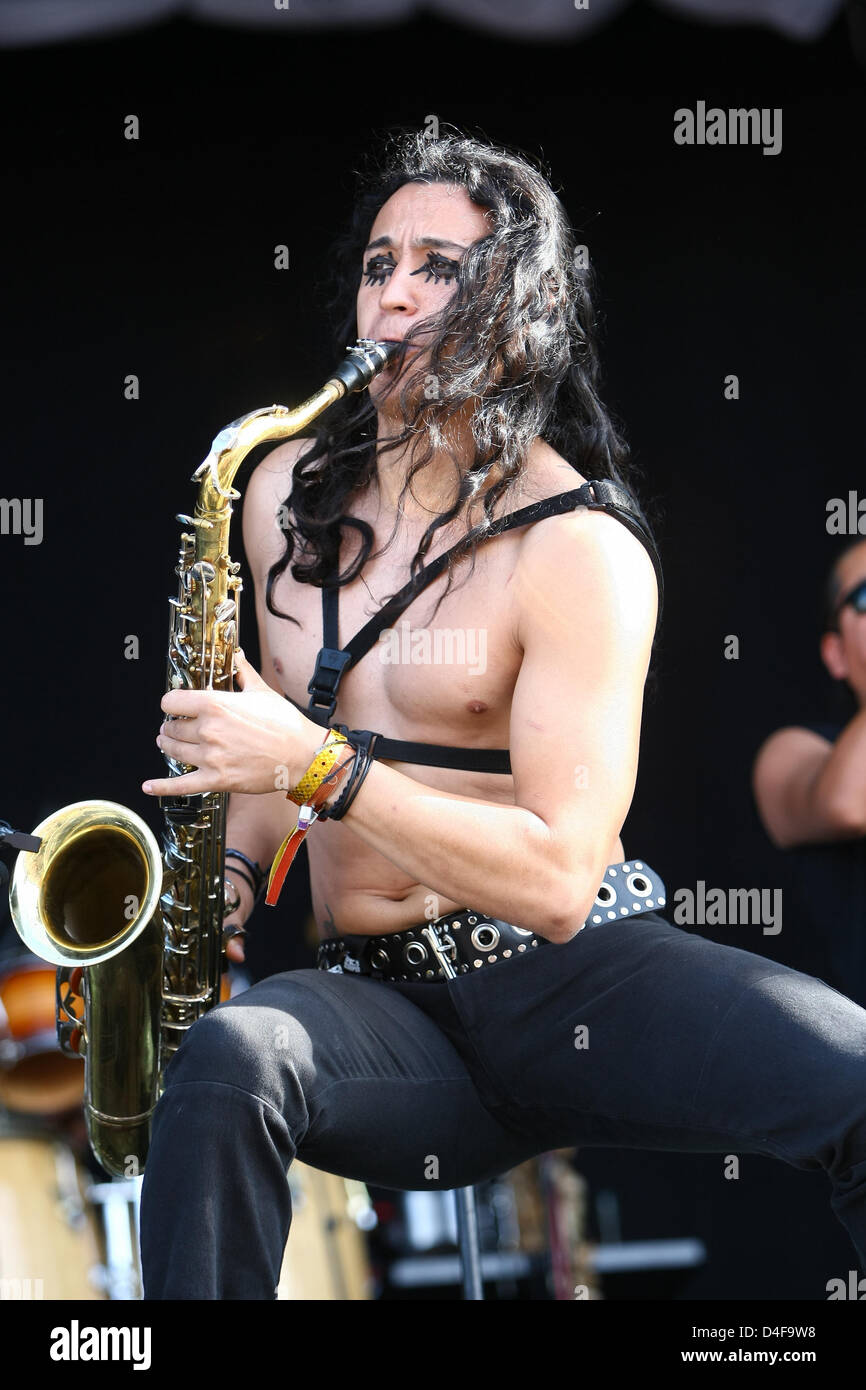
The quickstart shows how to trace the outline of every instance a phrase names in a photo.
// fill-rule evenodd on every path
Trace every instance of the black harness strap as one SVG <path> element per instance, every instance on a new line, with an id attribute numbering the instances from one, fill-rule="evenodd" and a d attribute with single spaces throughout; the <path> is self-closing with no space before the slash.
<path id="1" fill-rule="evenodd" d="M 475 749 L 385 738 L 381 735 L 374 735 L 374 743 L 371 752 L 375 758 L 471 772 L 481 772 L 506 775 L 512 773 L 510 751 L 506 749 Z M 323 707 L 305 709 L 286 694 L 291 703 L 314 722 L 326 728 L 330 723 L 331 717 Z M 338 725 L 340 731 L 347 732 L 346 726 Z"/>
<path id="2" fill-rule="evenodd" d="M 315 671 L 307 689 L 311 699 L 305 713 L 315 722 L 327 727 L 335 711 L 339 684 L 344 671 L 356 663 L 424 588 L 442 572 L 452 554 L 468 548 L 474 540 L 488 540 L 511 529 L 584 506 L 591 510 L 603 510 L 616 517 L 645 545 L 653 564 L 659 586 L 659 621 L 663 602 L 663 578 L 659 556 L 652 536 L 637 513 L 628 491 L 605 479 L 587 482 L 580 487 L 533 503 L 494 522 L 488 530 L 477 527 L 448 550 L 422 568 L 341 650 L 338 645 L 339 586 L 322 587 L 323 619 L 323 646 L 318 654 Z M 376 743 L 376 757 L 465 770 L 501 773 L 511 772 L 509 750 L 473 749 L 386 739 L 380 735 Z"/>

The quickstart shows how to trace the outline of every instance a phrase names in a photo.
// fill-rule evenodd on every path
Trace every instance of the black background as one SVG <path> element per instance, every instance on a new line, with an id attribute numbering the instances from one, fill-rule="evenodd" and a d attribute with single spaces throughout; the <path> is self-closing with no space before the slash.
<path id="1" fill-rule="evenodd" d="M 600 276 L 606 399 L 626 425 L 656 522 L 668 588 L 655 694 L 647 701 L 639 783 L 623 839 L 676 887 L 781 886 L 786 866 L 765 840 L 751 802 L 749 770 L 757 745 L 773 727 L 826 712 L 832 691 L 817 657 L 818 591 L 829 554 L 826 501 L 865 484 L 861 464 L 864 81 L 840 21 L 820 43 L 804 47 L 762 31 L 691 26 L 636 6 L 593 38 L 577 44 L 529 45 L 427 20 L 392 29 L 251 33 L 176 22 L 119 39 L 0 54 L 6 288 L 2 495 L 44 498 L 43 544 L 0 535 L 5 610 L 2 816 L 25 829 L 61 805 L 93 795 L 125 802 L 159 828 L 159 811 L 139 790 L 163 765 L 155 745 L 178 529 L 172 518 L 195 503 L 191 474 L 221 426 L 259 405 L 298 403 L 334 366 L 325 296 L 329 244 L 350 213 L 354 165 L 386 129 L 423 126 L 428 115 L 544 157 Z M 709 1245 L 710 1261 L 699 1270 L 608 1282 L 608 1297 L 824 1299 L 826 1279 L 846 1275 L 855 1253 L 830 1210 L 827 1180 L 747 1154 L 738 1183 L 723 1180 L 723 1157 L 581 1150 L 577 1165 L 594 1187 L 618 1193 L 624 1239 L 697 1235 Z M 783 108 L 783 150 L 675 145 L 673 111 L 697 104 Z M 298 869 L 292 902 L 277 915 L 258 909 L 249 956 L 257 974 L 306 962 L 309 905 Z M 785 901 L 785 930 L 772 938 L 753 925 L 698 930 L 822 975 L 823 944 L 797 933 L 796 904 Z M 250 583 L 241 627 L 247 655 L 256 656 Z M 141 400 L 124 400 L 126 374 L 140 377 Z M 274 269 L 274 246 L 288 244 L 290 270 Z M 740 400 L 724 400 L 724 377 L 739 376 Z M 140 140 L 124 139 L 126 115 L 140 117 Z M 140 660 L 124 659 L 127 635 L 140 638 Z M 728 634 L 740 637 L 739 660 L 723 658 Z M 239 517 L 232 551 L 242 559 Z"/>

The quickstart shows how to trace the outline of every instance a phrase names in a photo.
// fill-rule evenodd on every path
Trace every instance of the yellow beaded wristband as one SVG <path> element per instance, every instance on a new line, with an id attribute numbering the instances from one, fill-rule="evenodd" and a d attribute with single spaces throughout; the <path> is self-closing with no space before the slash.
<path id="1" fill-rule="evenodd" d="M 317 750 L 311 763 L 295 787 L 287 792 L 287 798 L 299 805 L 307 804 L 311 796 L 333 769 L 341 755 L 348 741 L 344 735 L 332 729 L 323 745 Z"/>

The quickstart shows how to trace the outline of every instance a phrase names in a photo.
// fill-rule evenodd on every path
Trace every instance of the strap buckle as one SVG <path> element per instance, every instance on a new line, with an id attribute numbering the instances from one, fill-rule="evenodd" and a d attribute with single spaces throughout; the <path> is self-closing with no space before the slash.
<path id="1" fill-rule="evenodd" d="M 327 707 L 327 718 L 330 720 L 335 710 L 337 701 L 337 688 L 343 672 L 352 659 L 351 652 L 324 647 L 318 653 L 315 669 L 307 690 L 311 697 L 308 707 L 310 711 L 322 707 Z"/>

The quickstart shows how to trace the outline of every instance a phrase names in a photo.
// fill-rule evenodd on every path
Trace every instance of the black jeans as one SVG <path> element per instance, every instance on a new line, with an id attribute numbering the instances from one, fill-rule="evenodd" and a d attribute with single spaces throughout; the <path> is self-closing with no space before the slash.
<path id="1" fill-rule="evenodd" d="M 168 1068 L 143 1184 L 141 1228 L 146 1299 L 273 1299 L 292 1215 L 287 1170 L 295 1156 L 314 1167 L 390 1189 L 454 1188 L 489 1178 L 554 1147 L 587 1146 L 770 1154 L 800 1169 L 825 1169 L 831 1182 L 831 1202 L 866 1268 L 866 1012 L 823 982 L 744 950 L 708 942 L 650 913 L 579 932 L 567 945 L 548 945 L 447 982 L 393 982 L 303 968 L 271 977 L 210 1012 L 191 1031 Z"/>

